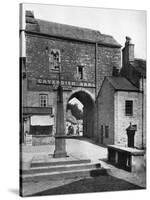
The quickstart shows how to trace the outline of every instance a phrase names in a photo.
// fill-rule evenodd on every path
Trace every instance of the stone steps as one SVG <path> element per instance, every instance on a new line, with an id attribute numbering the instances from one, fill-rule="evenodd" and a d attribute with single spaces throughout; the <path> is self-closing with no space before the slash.
<path id="1" fill-rule="evenodd" d="M 90 163 L 76 164 L 78 163 L 74 164 L 60 165 L 59 166 L 55 167 L 57 166 L 45 166 L 39 167 L 35 166 L 37 167 L 32 167 L 29 169 L 21 171 L 23 175 L 32 174 L 41 173 L 56 172 L 60 172 L 74 170 L 87 169 L 91 169 L 95 168 L 96 169 L 101 167 L 101 164 L 99 163 Z"/>
<path id="2" fill-rule="evenodd" d="M 81 177 L 80 178 L 94 177 L 107 174 L 108 173 L 108 169 L 104 168 L 106 169 L 99 167 L 101 168 L 95 168 L 95 167 L 93 168 L 76 169 L 72 170 L 62 171 L 44 172 L 38 172 L 30 174 L 22 174 L 22 178 L 21 176 L 23 182 L 34 181 L 49 180 L 60 180 L 65 178 L 65 179 Z"/>
<path id="3" fill-rule="evenodd" d="M 31 168 L 37 167 L 56 166 L 63 165 L 78 164 L 84 164 L 89 163 L 92 161 L 89 159 L 82 159 L 78 160 L 63 160 L 57 161 L 59 160 L 55 161 L 51 160 L 46 162 L 44 161 L 41 162 L 40 160 L 40 162 L 34 161 L 31 163 Z"/>
<path id="4" fill-rule="evenodd" d="M 81 178 L 89 177 L 100 176 L 98 175 L 106 174 L 108 169 L 102 167 L 100 162 L 98 161 L 100 160 L 92 161 L 90 159 L 84 158 L 76 158 L 71 155 L 67 157 L 63 158 L 54 158 L 51 156 L 43 155 L 39 155 L 41 156 L 37 156 L 33 157 L 30 167 L 28 169 L 24 169 L 20 171 L 22 181 L 25 182 L 30 181 L 51 180 L 58 180 L 72 178 L 77 178 L 83 177 Z"/>

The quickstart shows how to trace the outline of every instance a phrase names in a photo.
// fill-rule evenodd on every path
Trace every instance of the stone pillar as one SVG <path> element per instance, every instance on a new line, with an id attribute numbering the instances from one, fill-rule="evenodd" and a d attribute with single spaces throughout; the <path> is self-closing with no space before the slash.
<path id="1" fill-rule="evenodd" d="M 61 86 L 62 85 L 59 85 L 57 91 L 57 105 L 56 122 L 56 127 L 55 144 L 55 149 L 53 157 L 56 158 L 60 158 L 65 157 L 67 156 L 66 149 L 66 143 L 64 135 L 65 137 L 64 117 L 64 113 L 63 100 L 63 90 Z"/>

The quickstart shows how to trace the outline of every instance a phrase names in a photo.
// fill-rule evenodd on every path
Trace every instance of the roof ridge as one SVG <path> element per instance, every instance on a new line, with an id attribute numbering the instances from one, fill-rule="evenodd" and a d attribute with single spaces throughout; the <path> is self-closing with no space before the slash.
<path id="1" fill-rule="evenodd" d="M 108 34 L 102 33 L 101 34 L 101 35 L 113 38 L 113 36 Z"/>
<path id="2" fill-rule="evenodd" d="M 90 31 L 96 32 L 101 35 L 105 35 L 108 36 L 105 34 L 103 34 L 98 30 L 90 28 L 82 27 L 68 24 L 62 23 L 51 21 L 49 21 L 41 19 L 35 18 L 35 20 L 40 21 L 46 22 L 49 23 L 58 24 L 64 26 L 66 26 L 76 28 L 82 29 Z"/>
<path id="3" fill-rule="evenodd" d="M 76 26 L 49 21 L 35 18 L 36 23 L 37 22 L 36 26 L 32 23 L 26 23 L 26 30 L 40 34 L 44 34 L 54 36 L 76 40 L 82 41 L 85 42 L 89 42 L 96 43 L 104 45 L 111 47 L 120 48 L 121 46 L 114 38 L 114 37 L 109 35 L 103 34 L 98 30 L 91 29 L 89 28 Z"/>

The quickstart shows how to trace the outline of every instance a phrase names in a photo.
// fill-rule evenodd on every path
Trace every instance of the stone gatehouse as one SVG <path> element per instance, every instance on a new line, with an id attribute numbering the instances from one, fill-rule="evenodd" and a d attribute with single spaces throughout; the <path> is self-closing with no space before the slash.
<path id="1" fill-rule="evenodd" d="M 25 47 L 25 55 L 20 59 L 22 76 L 22 102 L 23 111 L 22 109 L 23 116 L 22 123 L 22 137 L 23 139 L 25 134 L 42 135 L 44 139 L 45 143 L 47 139 L 46 134 L 54 135 L 56 128 L 56 109 L 57 94 L 56 90 L 59 82 L 59 69 L 61 76 L 61 83 L 63 87 L 64 108 L 65 112 L 69 100 L 75 97 L 84 105 L 83 126 L 83 135 L 85 136 L 94 138 L 96 136 L 95 129 L 96 125 L 95 120 L 97 113 L 95 107 L 95 101 L 105 76 L 112 76 L 114 70 L 120 70 L 121 66 L 121 46 L 112 36 L 103 34 L 99 31 L 56 23 L 37 19 L 34 17 L 34 13 L 26 10 L 26 25 L 25 30 L 20 30 L 20 34 L 23 44 Z M 66 119 L 66 112 L 64 114 Z"/>

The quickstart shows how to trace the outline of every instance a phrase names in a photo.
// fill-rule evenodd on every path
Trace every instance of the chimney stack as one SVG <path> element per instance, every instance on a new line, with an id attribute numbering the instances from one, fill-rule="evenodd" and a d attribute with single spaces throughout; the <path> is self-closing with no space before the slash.
<path id="1" fill-rule="evenodd" d="M 131 38 L 127 36 L 126 35 L 126 39 L 125 46 L 122 51 L 122 55 L 123 67 L 124 67 L 129 64 L 129 63 L 134 61 L 134 44 L 131 43 Z"/>

